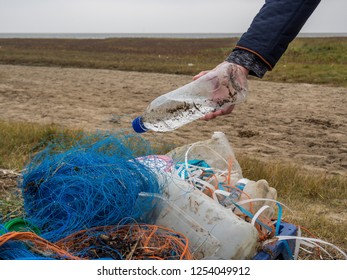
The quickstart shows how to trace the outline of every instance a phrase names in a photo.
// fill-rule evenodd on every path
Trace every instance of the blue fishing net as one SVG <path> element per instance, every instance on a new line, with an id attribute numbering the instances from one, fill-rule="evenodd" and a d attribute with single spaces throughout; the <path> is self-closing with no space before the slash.
<path id="1" fill-rule="evenodd" d="M 136 156 L 151 154 L 150 144 L 137 136 L 121 134 L 99 133 L 94 135 L 84 135 L 70 147 L 64 147 L 57 141 L 51 143 L 43 150 L 36 155 L 26 167 L 22 175 L 22 180 L 19 186 L 22 190 L 26 219 L 41 229 L 42 237 L 52 242 L 56 241 L 74 232 L 97 226 L 117 224 L 130 218 L 135 220 L 143 210 L 134 206 L 139 192 L 160 193 L 161 189 L 156 176 L 153 171 L 136 160 Z"/>

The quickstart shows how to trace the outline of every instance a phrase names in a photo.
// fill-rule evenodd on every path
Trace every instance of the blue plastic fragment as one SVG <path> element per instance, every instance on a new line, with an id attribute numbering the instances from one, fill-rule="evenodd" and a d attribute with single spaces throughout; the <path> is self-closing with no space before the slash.
<path id="1" fill-rule="evenodd" d="M 292 260 L 293 256 L 292 252 L 294 252 L 295 248 L 295 240 L 280 240 L 273 243 L 267 244 L 263 247 L 263 250 L 256 254 L 253 258 L 255 260 Z M 294 225 L 289 223 L 281 222 L 280 224 L 278 236 L 296 236 L 298 228 Z"/>

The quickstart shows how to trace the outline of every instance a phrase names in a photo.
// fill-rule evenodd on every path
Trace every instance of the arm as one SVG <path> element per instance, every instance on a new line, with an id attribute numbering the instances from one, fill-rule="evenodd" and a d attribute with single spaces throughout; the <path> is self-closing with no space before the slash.
<path id="1" fill-rule="evenodd" d="M 320 0 L 266 0 L 264 5 L 254 19 L 247 32 L 242 35 L 236 46 L 229 56 L 226 61 L 234 63 L 242 66 L 249 70 L 249 74 L 262 78 L 268 70 L 272 70 L 287 48 L 289 44 L 297 35 L 303 26 L 320 2 Z"/>
<path id="2" fill-rule="evenodd" d="M 238 75 L 232 78 L 241 81 L 246 81 L 248 74 L 262 78 L 267 71 L 271 71 L 286 50 L 289 44 L 297 35 L 303 26 L 320 2 L 320 0 L 266 0 L 264 5 L 255 17 L 246 33 L 244 33 L 231 53 L 226 60 L 221 64 L 228 63 L 232 63 L 240 70 Z M 231 105 L 229 108 L 211 113 L 201 119 L 209 120 L 221 115 L 230 114 L 235 106 Z M 209 71 L 203 71 L 192 79 L 197 79 Z"/>

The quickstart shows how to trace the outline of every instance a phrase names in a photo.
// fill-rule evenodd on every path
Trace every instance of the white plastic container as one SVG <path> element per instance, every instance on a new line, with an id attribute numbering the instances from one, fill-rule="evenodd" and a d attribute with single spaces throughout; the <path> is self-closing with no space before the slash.
<path id="1" fill-rule="evenodd" d="M 177 175 L 177 171 L 173 168 L 170 173 L 166 167 L 165 172 L 156 168 L 154 172 L 160 173 L 158 177 L 164 186 L 164 191 L 162 196 L 156 195 L 154 199 L 152 194 L 140 193 L 137 206 L 144 210 L 140 221 L 155 224 L 172 229 L 185 235 L 189 241 L 189 247 L 195 259 L 221 259 L 225 260 L 232 259 L 251 259 L 256 253 L 256 248 L 258 244 L 258 232 L 254 226 L 235 215 L 231 210 L 220 205 L 219 203 L 195 188 Z M 160 159 L 164 162 L 170 162 L 170 158 L 166 159 L 162 157 Z M 146 164 L 146 158 L 142 158 L 143 163 Z"/>
<path id="2" fill-rule="evenodd" d="M 135 119 L 132 124 L 134 129 L 138 134 L 148 130 L 164 132 L 171 131 L 200 118 L 211 112 L 227 108 L 233 104 L 237 104 L 242 102 L 246 99 L 247 91 L 247 79 L 236 65 L 231 63 L 225 63 L 196 80 L 189 83 L 175 90 L 160 96 L 153 100 L 145 111 L 143 115 Z M 240 81 L 235 81 L 234 76 L 245 78 Z"/>
<path id="3" fill-rule="evenodd" d="M 168 201 L 173 204 L 181 210 L 183 215 L 190 218 L 197 223 L 220 243 L 213 254 L 209 251 L 205 250 L 204 244 L 202 239 L 194 243 L 196 231 L 193 227 L 193 232 L 185 226 L 179 223 L 176 224 L 173 229 L 186 235 L 193 242 L 191 247 L 195 257 L 207 259 L 249 259 L 255 256 L 258 237 L 258 232 L 255 227 L 241 219 L 230 210 L 222 206 L 217 202 L 200 191 L 192 188 L 189 184 L 175 176 L 168 185 L 165 194 Z M 163 211 L 156 222 L 164 226 L 172 226 L 174 222 L 165 215 L 170 213 Z"/>

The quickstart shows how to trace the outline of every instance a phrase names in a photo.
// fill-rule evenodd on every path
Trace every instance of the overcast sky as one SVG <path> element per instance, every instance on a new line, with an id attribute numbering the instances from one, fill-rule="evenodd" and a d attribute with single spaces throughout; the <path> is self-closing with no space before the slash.
<path id="1" fill-rule="evenodd" d="M 246 31 L 253 18 L 266 0 L 0 0 L 0 33 L 42 33 L 158 33 L 241 33 Z M 347 33 L 347 0 L 322 0 L 319 6 L 303 28 L 302 32 L 324 32 L 335 33 L 342 32 Z"/>

